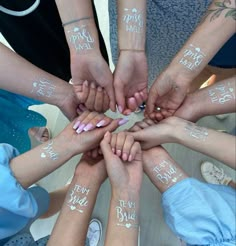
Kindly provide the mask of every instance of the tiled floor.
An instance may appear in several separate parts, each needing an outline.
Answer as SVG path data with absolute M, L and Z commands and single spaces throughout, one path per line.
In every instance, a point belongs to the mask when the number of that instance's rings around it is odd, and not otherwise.
M 179 241 L 166 226 L 163 220 L 160 199 L 160 194 L 154 187 L 150 181 L 145 176 L 141 192 L 141 245 L 154 246 L 176 246 L 181 245 Z M 211 158 L 190 150 L 182 146 L 175 144 L 168 144 L 166 146 L 172 156 L 184 169 L 188 174 L 201 180 L 202 180 L 199 167 L 201 162 L 204 160 L 212 160 Z M 75 165 L 77 164 L 80 157 L 78 155 L 60 168 L 40 181 L 39 183 L 49 191 L 52 191 L 65 185 L 68 179 L 72 176 Z M 48 105 L 42 105 L 44 106 L 33 107 L 33 109 L 43 114 L 48 120 L 48 124 L 54 136 L 60 132 L 68 122 L 66 118 L 55 107 Z M 101 220 L 105 232 L 109 206 L 110 190 L 109 181 L 106 181 L 102 186 L 99 193 L 93 215 Z M 198 124 L 215 129 L 223 129 L 230 132 L 235 125 L 235 114 L 233 114 L 222 122 L 214 117 L 206 117 L 200 120 Z M 35 239 L 50 234 L 52 228 L 55 222 L 57 215 L 49 219 L 36 221 L 31 228 Z M 108 17 L 104 11 L 99 11 L 99 19 L 106 42 L 109 48 Z M 130 123 L 125 127 L 129 127 L 134 122 L 142 118 L 142 113 L 138 114 L 133 114 L 130 118 Z M 107 0 L 95 0 L 98 9 L 104 8 L 104 4 L 107 4 Z M 225 168 L 227 173 L 235 178 L 235 172 L 228 168 Z M 118 115 L 113 113 L 108 114 L 116 118 Z M 222 164 L 216 161 L 214 161 L 217 165 L 221 166 Z M 103 245 L 103 241 L 102 239 L 101 245 Z M 2 39 L 0 36 L 0 42 Z

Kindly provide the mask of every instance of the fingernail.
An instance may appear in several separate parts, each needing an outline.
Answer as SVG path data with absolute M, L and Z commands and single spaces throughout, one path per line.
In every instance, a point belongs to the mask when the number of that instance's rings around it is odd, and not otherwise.
M 99 127 L 104 126 L 106 122 L 105 120 L 102 120 L 98 122 L 96 126 Z
M 128 157 L 129 156 L 125 153 L 123 153 L 122 158 L 124 161 L 127 161 Z
M 121 106 L 118 106 L 118 110 L 121 114 L 123 111 L 123 110 Z
M 76 131 L 78 134 L 82 132 L 85 126 L 85 124 L 84 124 L 80 125 L 80 126 Z
M 90 85 L 89 84 L 87 80 L 84 82 L 85 87 L 86 86 Z
M 131 162 L 132 160 L 132 155 L 129 155 L 128 161 Z
M 112 148 L 112 152 L 115 153 L 115 148 Z
M 86 131 L 88 131 L 92 129 L 93 128 L 93 124 L 89 123 L 90 124 L 87 124 L 83 130 Z
M 80 121 L 78 121 L 74 124 L 73 129 L 77 129 L 79 127 L 80 123 Z
M 91 83 L 91 88 L 95 89 L 96 87 L 95 83 Z
M 79 107 L 81 111 L 86 111 L 88 109 L 82 104 L 80 104 Z
M 96 89 L 100 92 L 104 91 L 103 90 L 100 86 Z
M 125 118 L 122 119 L 118 122 L 119 126 L 126 124 L 129 120 Z
M 121 154 L 121 150 L 116 150 L 116 153 L 120 158 Z
M 104 136 L 105 137 L 109 136 L 109 131 L 107 131 Z
M 102 150 L 100 149 L 99 148 L 98 152 L 101 156 L 102 154 Z

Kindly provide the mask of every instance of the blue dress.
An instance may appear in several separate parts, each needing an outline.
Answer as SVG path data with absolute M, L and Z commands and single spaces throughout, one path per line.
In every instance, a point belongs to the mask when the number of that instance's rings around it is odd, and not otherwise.
M 155 79 L 171 61 L 187 40 L 195 29 L 198 24 L 211 3 L 211 0 L 196 0 L 192 1 L 188 0 L 167 0 L 163 1 L 159 0 L 147 0 L 147 18 L 146 41 L 146 50 L 148 65 L 149 84 L 150 86 Z M 225 67 L 236 67 L 236 57 L 232 51 L 236 49 L 235 35 L 220 51 L 221 55 L 217 54 L 217 56 L 213 58 L 210 64 L 214 66 Z M 110 40 L 113 60 L 114 64 L 117 64 L 118 56 L 117 21 L 117 9 L 116 0 L 109 0 L 110 33 Z
M 13 146 L 21 153 L 23 153 L 31 149 L 31 144 L 30 139 L 28 135 L 28 129 L 32 127 L 39 127 L 46 126 L 46 120 L 43 116 L 36 112 L 28 109 L 28 107 L 32 105 L 41 104 L 41 102 L 22 96 L 4 90 L 0 90 L 0 124 L 1 128 L 0 135 L 0 143 L 7 143 Z

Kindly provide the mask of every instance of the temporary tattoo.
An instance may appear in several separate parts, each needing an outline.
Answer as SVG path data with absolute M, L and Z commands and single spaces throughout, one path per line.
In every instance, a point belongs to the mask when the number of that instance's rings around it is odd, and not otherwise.
M 67 202 L 67 206 L 71 209 L 69 210 L 75 211 L 73 210 L 80 212 L 78 213 L 83 213 L 84 208 L 87 207 L 88 203 L 87 197 L 90 191 L 91 190 L 87 188 L 79 185 L 77 184 L 76 183 L 74 187 L 70 192 L 69 197 Z
M 163 160 L 160 164 L 156 165 L 153 169 L 154 174 L 157 180 L 158 179 L 163 185 L 164 183 L 167 187 L 168 188 L 172 185 L 176 183 L 182 176 L 183 174 L 172 164 L 170 160 Z
M 191 137 L 197 140 L 204 141 L 205 141 L 208 135 L 208 132 L 206 128 L 200 127 L 193 123 L 189 122 L 188 122 L 185 128 L 185 129 Z
M 183 56 L 179 62 L 187 68 L 191 70 L 193 70 L 200 66 L 205 56 L 205 55 L 201 50 L 200 48 L 195 46 L 192 44 L 190 44 L 189 48 L 185 50 Z
M 216 86 L 208 91 L 208 93 L 212 103 L 224 104 L 225 103 L 232 100 L 235 100 L 235 92 L 233 87 L 232 87 L 230 82 L 223 84 L 221 83 Z
M 31 92 L 32 93 L 36 93 L 37 96 L 42 97 L 52 97 L 56 88 L 56 87 L 52 82 L 48 80 L 43 78 L 38 81 L 34 81 L 33 84 L 33 88 Z
M 128 228 L 126 229 L 133 228 L 138 228 L 136 211 L 136 207 L 135 202 L 129 201 L 119 200 L 119 206 L 116 206 L 116 215 L 119 223 L 117 223 L 118 226 L 122 226 Z
M 214 3 L 215 7 L 214 9 L 209 9 L 207 13 L 205 19 L 208 16 L 210 16 L 210 21 L 212 21 L 218 18 L 222 13 L 224 10 L 224 16 L 225 18 L 230 17 L 236 20 L 236 8 L 234 8 L 227 6 L 227 4 L 231 5 L 231 0 L 225 0 L 221 2 L 216 2 Z M 235 2 L 236 5 L 236 1 L 234 0 Z
M 53 141 L 50 141 L 46 146 L 42 148 L 41 158 L 47 158 L 47 157 L 53 160 L 57 160 L 59 157 L 58 153 L 56 153 L 53 149 Z
M 124 10 L 125 12 L 123 18 L 123 22 L 125 23 L 125 27 L 127 32 L 140 33 L 142 32 L 144 23 L 143 16 L 143 14 L 135 8 L 130 9 L 126 8 Z
M 74 46 L 77 52 L 78 51 L 85 51 L 90 50 L 94 48 L 94 43 L 95 41 L 88 29 L 86 25 L 83 25 L 79 27 L 74 27 L 73 30 L 68 31 L 68 32 L 70 35 L 69 40 Z

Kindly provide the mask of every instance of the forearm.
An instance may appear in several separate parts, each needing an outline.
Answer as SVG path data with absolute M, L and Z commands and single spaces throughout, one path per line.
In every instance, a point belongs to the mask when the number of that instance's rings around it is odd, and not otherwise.
M 47 245 L 57 245 L 84 246 L 85 244 L 86 236 L 90 219 L 96 200 L 97 194 L 99 190 L 101 183 L 92 178 L 84 177 L 79 175 L 74 177 L 68 191 L 67 196 L 65 200 L 61 211 L 52 233 L 49 241 Z
M 35 99 L 46 103 L 56 105 L 54 106 L 60 106 L 66 95 L 73 92 L 70 85 L 64 81 L 38 68 L 27 61 L 0 43 L 0 54 L 1 52 L 0 61 L 0 88 L 6 90 L 10 91 L 14 93 L 23 95 L 27 97 Z
M 236 76 L 219 82 L 203 89 L 199 90 L 188 96 L 186 100 L 186 105 L 190 105 L 189 106 L 194 114 L 199 115 L 199 118 L 209 115 L 213 115 L 229 113 L 236 112 L 235 96 L 236 86 Z
M 122 0 L 117 1 L 118 9 L 118 34 L 119 50 L 132 50 L 143 51 L 145 50 L 146 28 L 146 0 L 141 0 L 137 1 L 133 0 L 130 1 Z
M 175 127 L 174 136 L 176 142 L 190 148 L 194 150 L 210 156 L 218 160 L 235 169 L 235 165 L 236 159 L 235 155 L 236 141 L 235 136 L 234 136 L 213 130 L 198 126 L 194 123 L 183 120 L 179 120 L 179 121 Z
M 56 0 L 56 2 L 60 15 L 64 28 L 65 33 L 70 51 L 71 56 L 79 54 L 85 54 L 88 52 L 99 52 L 99 42 L 97 30 L 94 19 L 91 0 L 73 0 L 69 2 L 65 0 Z M 77 20 L 72 23 L 68 23 L 75 20 Z
M 123 245 L 132 246 L 132 245 L 136 246 L 138 241 L 139 221 L 139 193 L 135 191 L 129 191 L 119 192 L 113 191 L 111 200 L 110 205 L 109 218 L 106 236 L 105 245 L 110 246 L 108 245 L 118 246 Z
M 67 143 L 63 142 L 63 139 L 60 139 L 57 137 L 41 145 L 40 145 L 33 149 L 11 160 L 10 166 L 14 175 L 21 185 L 26 188 L 33 184 L 40 179 L 44 177 L 58 168 L 71 158 L 74 154 L 70 148 Z
M 182 48 L 175 57 L 168 68 L 171 68 L 173 76 L 177 76 L 176 80 L 180 80 L 184 78 L 191 82 L 203 69 L 213 57 L 217 52 L 224 44 L 235 32 L 235 25 L 236 23 L 233 16 L 226 17 L 227 13 L 231 10 L 235 9 L 235 1 L 231 1 L 231 4 L 227 3 L 227 5 L 225 8 L 217 6 L 217 4 L 225 2 L 223 1 L 215 0 L 209 7 L 207 15 L 203 17 L 203 20 L 196 29 L 195 31 L 190 37 Z

